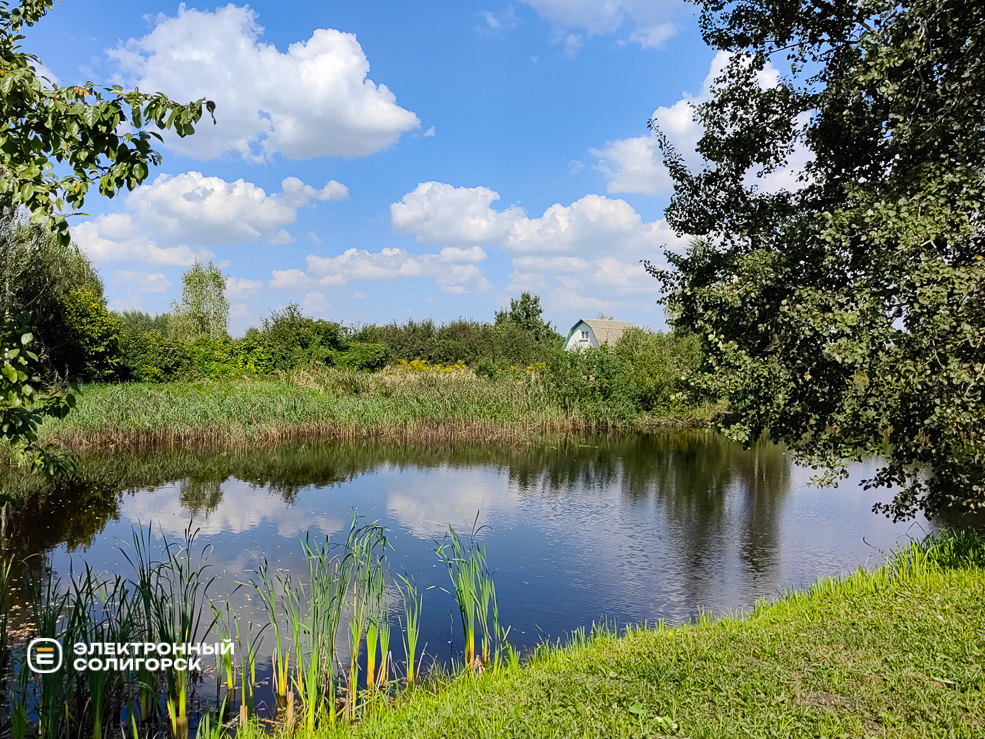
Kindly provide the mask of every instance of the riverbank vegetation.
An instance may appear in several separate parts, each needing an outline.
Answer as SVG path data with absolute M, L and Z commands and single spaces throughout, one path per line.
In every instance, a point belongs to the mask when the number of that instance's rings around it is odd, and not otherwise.
M 200 736 L 320 736 L 540 736 L 635 737 L 650 736 L 737 737 L 821 736 L 980 737 L 985 701 L 985 542 L 978 534 L 943 532 L 894 552 L 884 567 L 818 582 L 803 592 L 791 592 L 771 603 L 760 602 L 751 614 L 712 618 L 681 626 L 635 627 L 620 635 L 604 628 L 574 634 L 566 644 L 544 645 L 525 660 L 509 647 L 507 630 L 496 620 L 496 599 L 485 551 L 473 533 L 435 550 L 448 567 L 451 592 L 460 596 L 462 637 L 477 646 L 458 664 L 421 678 L 390 652 L 408 635 L 383 592 L 396 587 L 419 615 L 421 596 L 410 580 L 388 581 L 385 529 L 356 521 L 339 547 L 304 540 L 311 573 L 306 582 L 274 573 L 262 563 L 249 586 L 262 602 L 273 624 L 266 642 L 237 630 L 229 612 L 210 606 L 209 585 L 191 539 L 156 556 L 144 531 L 126 548 L 135 575 L 103 580 L 89 570 L 67 587 L 36 567 L 27 570 L 32 635 L 75 641 L 174 642 L 206 640 L 214 623 L 221 634 L 240 636 L 234 660 L 217 657 L 216 695 L 193 702 L 194 683 L 166 667 L 162 673 L 67 670 L 47 676 L 25 670 L 20 646 L 11 651 L 12 675 L 5 688 L 19 735 L 61 736 L 67 733 L 187 737 L 197 724 Z M 277 712 L 273 723 L 261 723 L 254 709 L 256 664 L 274 654 Z M 10 588 L 8 566 L 0 586 Z M 194 625 L 179 634 L 177 623 Z
M 488 323 L 462 319 L 438 325 L 432 320 L 353 326 L 305 316 L 295 304 L 272 313 L 238 339 L 228 336 L 222 273 L 211 264 L 196 264 L 184 273 L 182 297 L 168 313 L 154 316 L 136 311 L 116 313 L 108 309 L 99 277 L 80 251 L 13 217 L 0 223 L 0 247 L 11 278 L 3 307 L 29 306 L 40 353 L 32 367 L 39 381 L 53 387 L 73 381 L 72 412 L 38 422 L 37 441 L 41 449 L 67 448 L 74 451 L 197 444 L 230 446 L 322 436 L 343 439 L 363 437 L 525 441 L 545 435 L 603 428 L 686 427 L 704 424 L 722 410 L 711 398 L 684 397 L 688 377 L 702 361 L 702 352 L 695 337 L 630 329 L 615 343 L 579 352 L 564 352 L 560 335 L 544 320 L 538 297 L 525 293 Z

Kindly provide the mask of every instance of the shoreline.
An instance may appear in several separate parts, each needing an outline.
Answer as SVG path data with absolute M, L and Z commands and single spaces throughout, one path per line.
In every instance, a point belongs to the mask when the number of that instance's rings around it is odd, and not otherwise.
M 789 592 L 775 601 L 758 603 L 751 614 L 699 619 L 699 623 L 632 629 L 622 636 L 606 632 L 576 636 L 569 645 L 541 648 L 530 661 L 485 674 L 459 677 L 429 690 L 419 690 L 396 708 L 374 712 L 353 727 L 315 731 L 317 737 L 555 736 L 560 737 L 747 737 L 812 736 L 972 737 L 985 735 L 985 570 L 979 565 L 947 569 L 919 557 L 920 545 L 911 545 L 908 564 L 857 571 L 841 578 L 822 578 L 804 590 Z
M 330 376 L 328 383 L 308 378 L 91 385 L 83 387 L 76 408 L 63 420 L 46 420 L 40 429 L 39 442 L 60 446 L 73 453 L 181 449 L 239 449 L 283 443 L 323 440 L 351 441 L 368 440 L 438 443 L 471 442 L 525 445 L 584 433 L 683 430 L 706 427 L 721 410 L 716 405 L 657 414 L 606 413 L 607 408 L 563 408 L 535 384 L 516 381 L 491 381 L 474 377 L 426 377 L 398 383 L 376 376 L 355 377 L 355 388 L 339 388 L 338 378 Z

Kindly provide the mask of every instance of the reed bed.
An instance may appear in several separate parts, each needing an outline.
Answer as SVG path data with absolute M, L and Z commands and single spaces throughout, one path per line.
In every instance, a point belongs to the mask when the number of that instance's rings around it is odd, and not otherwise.
M 46 421 L 39 432 L 43 443 L 59 444 L 75 452 L 102 449 L 126 450 L 179 447 L 212 447 L 237 448 L 322 437 L 347 441 L 371 438 L 386 440 L 414 440 L 426 443 L 461 441 L 525 444 L 546 437 L 584 432 L 658 425 L 661 421 L 653 415 L 635 418 L 582 416 L 577 405 L 563 404 L 535 374 L 493 380 L 468 371 L 407 373 L 395 372 L 368 373 L 327 369 L 315 373 L 299 372 L 273 379 L 185 382 L 162 384 L 136 383 L 84 386 L 77 407 L 64 419 Z M 705 422 L 690 411 L 677 420 L 687 426 Z
M 401 703 L 420 682 L 420 663 L 416 659 L 423 599 L 407 576 L 390 576 L 388 531 L 375 522 L 366 523 L 354 515 L 346 538 L 338 543 L 305 535 L 300 544 L 308 569 L 303 573 L 275 572 L 262 560 L 246 586 L 255 592 L 268 614 L 268 630 L 243 630 L 228 602 L 220 608 L 210 593 L 216 577 L 210 576 L 209 549 L 196 546 L 196 531 L 188 530 L 180 543 L 166 540 L 157 548 L 150 528 L 137 528 L 122 554 L 133 570 L 131 576 L 100 576 L 87 566 L 81 574 L 70 573 L 64 581 L 54 576 L 49 565 L 35 556 L 26 571 L 31 614 L 30 638 L 50 638 L 62 642 L 65 658 L 60 671 L 43 675 L 29 670 L 23 643 L 15 650 L 9 683 L 2 688 L 12 739 L 56 739 L 126 737 L 137 739 L 218 739 L 234 728 L 245 735 L 258 730 L 254 701 L 257 663 L 270 655 L 277 714 L 270 724 L 278 731 L 311 733 L 335 725 L 353 726 L 373 712 Z M 194 644 L 221 640 L 235 644 L 237 651 L 215 653 L 215 700 L 200 694 L 203 673 L 162 664 L 156 672 L 141 664 L 82 670 L 75 663 L 74 644 Z M 485 589 L 467 589 L 457 593 L 489 611 L 494 593 L 484 549 L 475 544 L 475 528 L 468 547 L 455 547 L 456 566 L 489 579 Z M 402 677 L 390 651 L 395 619 L 409 658 Z M 495 669 L 498 663 L 467 654 L 463 670 Z M 0 595 L 10 590 L 9 559 L 0 566 Z M 402 620 L 392 618 L 391 605 L 398 589 L 405 607 Z M 6 631 L 0 621 L 0 655 L 7 655 Z M 437 553 L 447 564 L 448 556 L 439 545 Z M 344 669 L 340 654 L 349 656 Z M 460 541 L 450 527 L 451 540 Z M 504 641 L 496 649 L 509 650 Z

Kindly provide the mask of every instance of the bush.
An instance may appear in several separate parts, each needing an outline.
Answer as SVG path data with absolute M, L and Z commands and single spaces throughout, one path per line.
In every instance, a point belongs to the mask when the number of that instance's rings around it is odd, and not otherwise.
M 703 357 L 699 339 L 693 335 L 674 333 L 650 333 L 634 327 L 625 332 L 615 346 L 615 354 L 621 358 L 628 370 L 628 378 L 639 405 L 644 411 L 666 410 L 675 405 L 674 396 L 687 389 L 686 377 L 699 370 Z
M 335 367 L 343 369 L 368 370 L 381 369 L 387 362 L 387 346 L 377 343 L 363 343 L 357 342 L 349 345 L 346 351 L 333 352 L 331 358 L 332 363 Z
M 140 310 L 130 309 L 115 314 L 121 320 L 124 334 L 143 333 L 149 331 L 156 331 L 163 336 L 171 335 L 170 325 L 173 318 L 171 314 L 166 312 L 153 316 Z
M 253 346 L 261 346 L 264 353 L 268 358 L 274 370 L 287 370 L 312 364 L 324 364 L 332 353 L 346 349 L 345 331 L 339 324 L 319 319 L 313 319 L 303 315 L 296 304 L 290 304 L 284 310 L 274 312 L 263 319 L 260 331 L 253 336 L 247 334 Z
M 74 244 L 64 245 L 42 227 L 28 223 L 12 209 L 0 209 L 0 311 L 14 314 L 29 311 L 39 346 L 47 360 L 47 373 L 63 375 L 98 380 L 111 378 L 117 367 L 119 338 L 122 328 L 106 308 L 102 282 L 89 260 Z
M 122 361 L 124 378 L 144 382 L 165 382 L 187 376 L 193 364 L 191 352 L 186 344 L 166 337 L 155 331 L 125 334 L 122 344 Z
M 115 379 L 121 369 L 122 320 L 108 310 L 102 295 L 90 286 L 72 289 L 65 298 L 62 330 L 49 338 L 49 345 L 54 356 L 60 357 L 69 376 L 74 377 L 78 376 L 91 381 L 105 381 Z
M 378 344 L 385 346 L 387 355 L 385 360 L 392 363 L 401 360 L 423 359 L 434 362 L 438 330 L 431 318 L 421 321 L 410 321 L 401 325 L 394 322 L 383 325 L 368 325 L 361 328 L 350 337 L 354 343 Z
M 640 410 L 635 389 L 631 381 L 629 371 L 623 359 L 609 346 L 604 345 L 577 352 L 559 352 L 553 356 L 547 366 L 545 375 L 548 388 L 558 402 L 570 413 L 574 413 L 587 420 L 597 421 L 616 420 L 628 420 L 637 415 Z

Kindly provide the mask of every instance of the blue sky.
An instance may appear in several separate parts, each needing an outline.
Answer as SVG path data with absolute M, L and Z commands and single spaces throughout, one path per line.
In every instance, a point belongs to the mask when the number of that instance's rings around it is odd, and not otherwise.
M 164 311 L 179 294 L 181 270 L 197 257 L 215 260 L 228 278 L 232 333 L 239 334 L 270 310 L 298 301 L 309 314 L 349 323 L 463 316 L 486 320 L 524 289 L 540 294 L 549 319 L 564 331 L 579 318 L 603 313 L 656 328 L 663 326 L 656 281 L 642 273 L 640 259 L 662 260 L 662 249 L 685 245 L 661 221 L 671 187 L 645 123 L 653 115 L 689 158 L 699 132 L 689 104 L 707 94 L 709 73 L 723 61 L 699 39 L 694 7 L 674 0 L 526 0 L 522 2 L 257 2 L 248 6 L 66 0 L 30 31 L 25 45 L 61 84 L 91 80 L 161 90 L 182 101 L 204 96 L 216 100 L 218 125 L 203 123 L 198 134 L 186 140 L 166 139 L 163 163 L 140 189 L 112 200 L 91 196 L 72 233 L 102 273 L 112 307 Z

